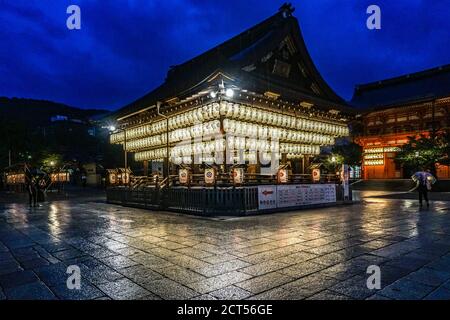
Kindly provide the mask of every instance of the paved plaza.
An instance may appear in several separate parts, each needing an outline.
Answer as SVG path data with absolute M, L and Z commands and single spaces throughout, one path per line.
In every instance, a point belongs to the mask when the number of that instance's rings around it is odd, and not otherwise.
M 24 203 L 0 204 L 0 299 L 450 299 L 450 202 L 435 201 L 429 210 L 419 210 L 417 201 L 379 198 L 366 196 L 353 205 L 243 218 L 219 218 L 211 219 L 168 213 L 158 213 L 106 204 L 103 199 L 95 197 L 53 201 L 37 209 L 29 209 Z M 379 265 L 381 272 L 381 290 L 370 290 L 367 286 L 367 268 L 372 265 Z M 66 283 L 69 276 L 66 272 L 69 265 L 79 266 L 81 273 L 81 290 L 69 290 Z

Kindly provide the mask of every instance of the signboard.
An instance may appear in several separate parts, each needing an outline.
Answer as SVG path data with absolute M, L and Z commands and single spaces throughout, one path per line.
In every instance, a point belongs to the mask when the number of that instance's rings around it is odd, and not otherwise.
M 349 198 L 349 170 L 348 165 L 343 164 L 342 166 L 341 175 L 342 186 L 344 191 L 344 200 L 348 200 Z
M 279 169 L 278 172 L 278 183 L 287 183 L 288 181 L 288 170 L 286 169 Z
M 313 182 L 320 182 L 320 178 L 321 174 L 320 169 L 317 168 L 312 170 L 312 174 Z
M 277 207 L 277 186 L 258 186 L 258 209 L 261 210 L 272 209 L 276 209 Z
M 263 210 L 281 208 L 298 207 L 308 205 L 336 203 L 336 188 L 335 184 L 303 184 L 299 185 L 258 186 L 258 209 Z
M 233 171 L 233 180 L 234 184 L 238 184 L 239 185 L 243 183 L 244 181 L 244 169 L 242 168 L 234 168 Z
M 206 168 L 204 174 L 205 183 L 210 185 L 215 183 L 215 170 L 212 168 Z
M 294 207 L 307 205 L 322 204 L 332 203 L 336 202 L 336 188 L 334 184 L 306 184 L 304 185 L 288 185 L 278 186 L 277 191 L 277 204 L 278 208 Z
M 188 184 L 189 176 L 189 174 L 188 169 L 180 169 L 179 172 L 179 180 L 180 184 Z

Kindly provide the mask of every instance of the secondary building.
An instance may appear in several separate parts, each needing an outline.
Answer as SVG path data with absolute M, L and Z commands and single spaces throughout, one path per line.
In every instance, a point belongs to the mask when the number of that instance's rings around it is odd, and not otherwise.
M 409 178 L 416 168 L 405 168 L 394 161 L 396 154 L 407 141 L 409 136 L 429 135 L 450 128 L 450 64 L 441 67 L 394 78 L 357 86 L 351 103 L 355 107 L 366 110 L 362 116 L 362 132 L 354 139 L 364 148 L 363 171 L 364 179 L 392 179 Z M 448 166 L 436 164 L 438 179 L 450 179 L 450 171 Z

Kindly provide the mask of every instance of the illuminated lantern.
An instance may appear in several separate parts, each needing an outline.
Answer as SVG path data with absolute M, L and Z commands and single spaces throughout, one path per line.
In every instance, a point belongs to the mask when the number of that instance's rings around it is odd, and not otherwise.
M 179 170 L 179 180 L 180 184 L 188 184 L 189 180 L 189 173 L 188 169 L 184 169 L 184 168 Z
M 234 168 L 232 173 L 233 179 L 233 183 L 236 185 L 240 185 L 244 183 L 244 169 L 242 168 Z
M 288 170 L 286 169 L 279 169 L 277 175 L 277 179 L 278 183 L 287 183 L 288 181 Z
M 213 185 L 215 182 L 215 169 L 213 168 L 206 168 L 204 174 L 205 184 L 209 185 Z
M 321 174 L 320 169 L 317 168 L 312 170 L 312 178 L 314 182 L 320 182 L 320 178 Z

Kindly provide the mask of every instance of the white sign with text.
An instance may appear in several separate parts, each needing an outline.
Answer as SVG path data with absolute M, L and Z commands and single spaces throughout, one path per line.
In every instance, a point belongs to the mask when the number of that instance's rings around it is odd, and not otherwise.
M 295 207 L 307 205 L 335 203 L 336 201 L 336 188 L 334 184 L 305 184 L 303 185 L 289 185 L 267 186 L 258 186 L 258 201 L 259 203 L 258 208 L 261 210 L 281 208 Z

